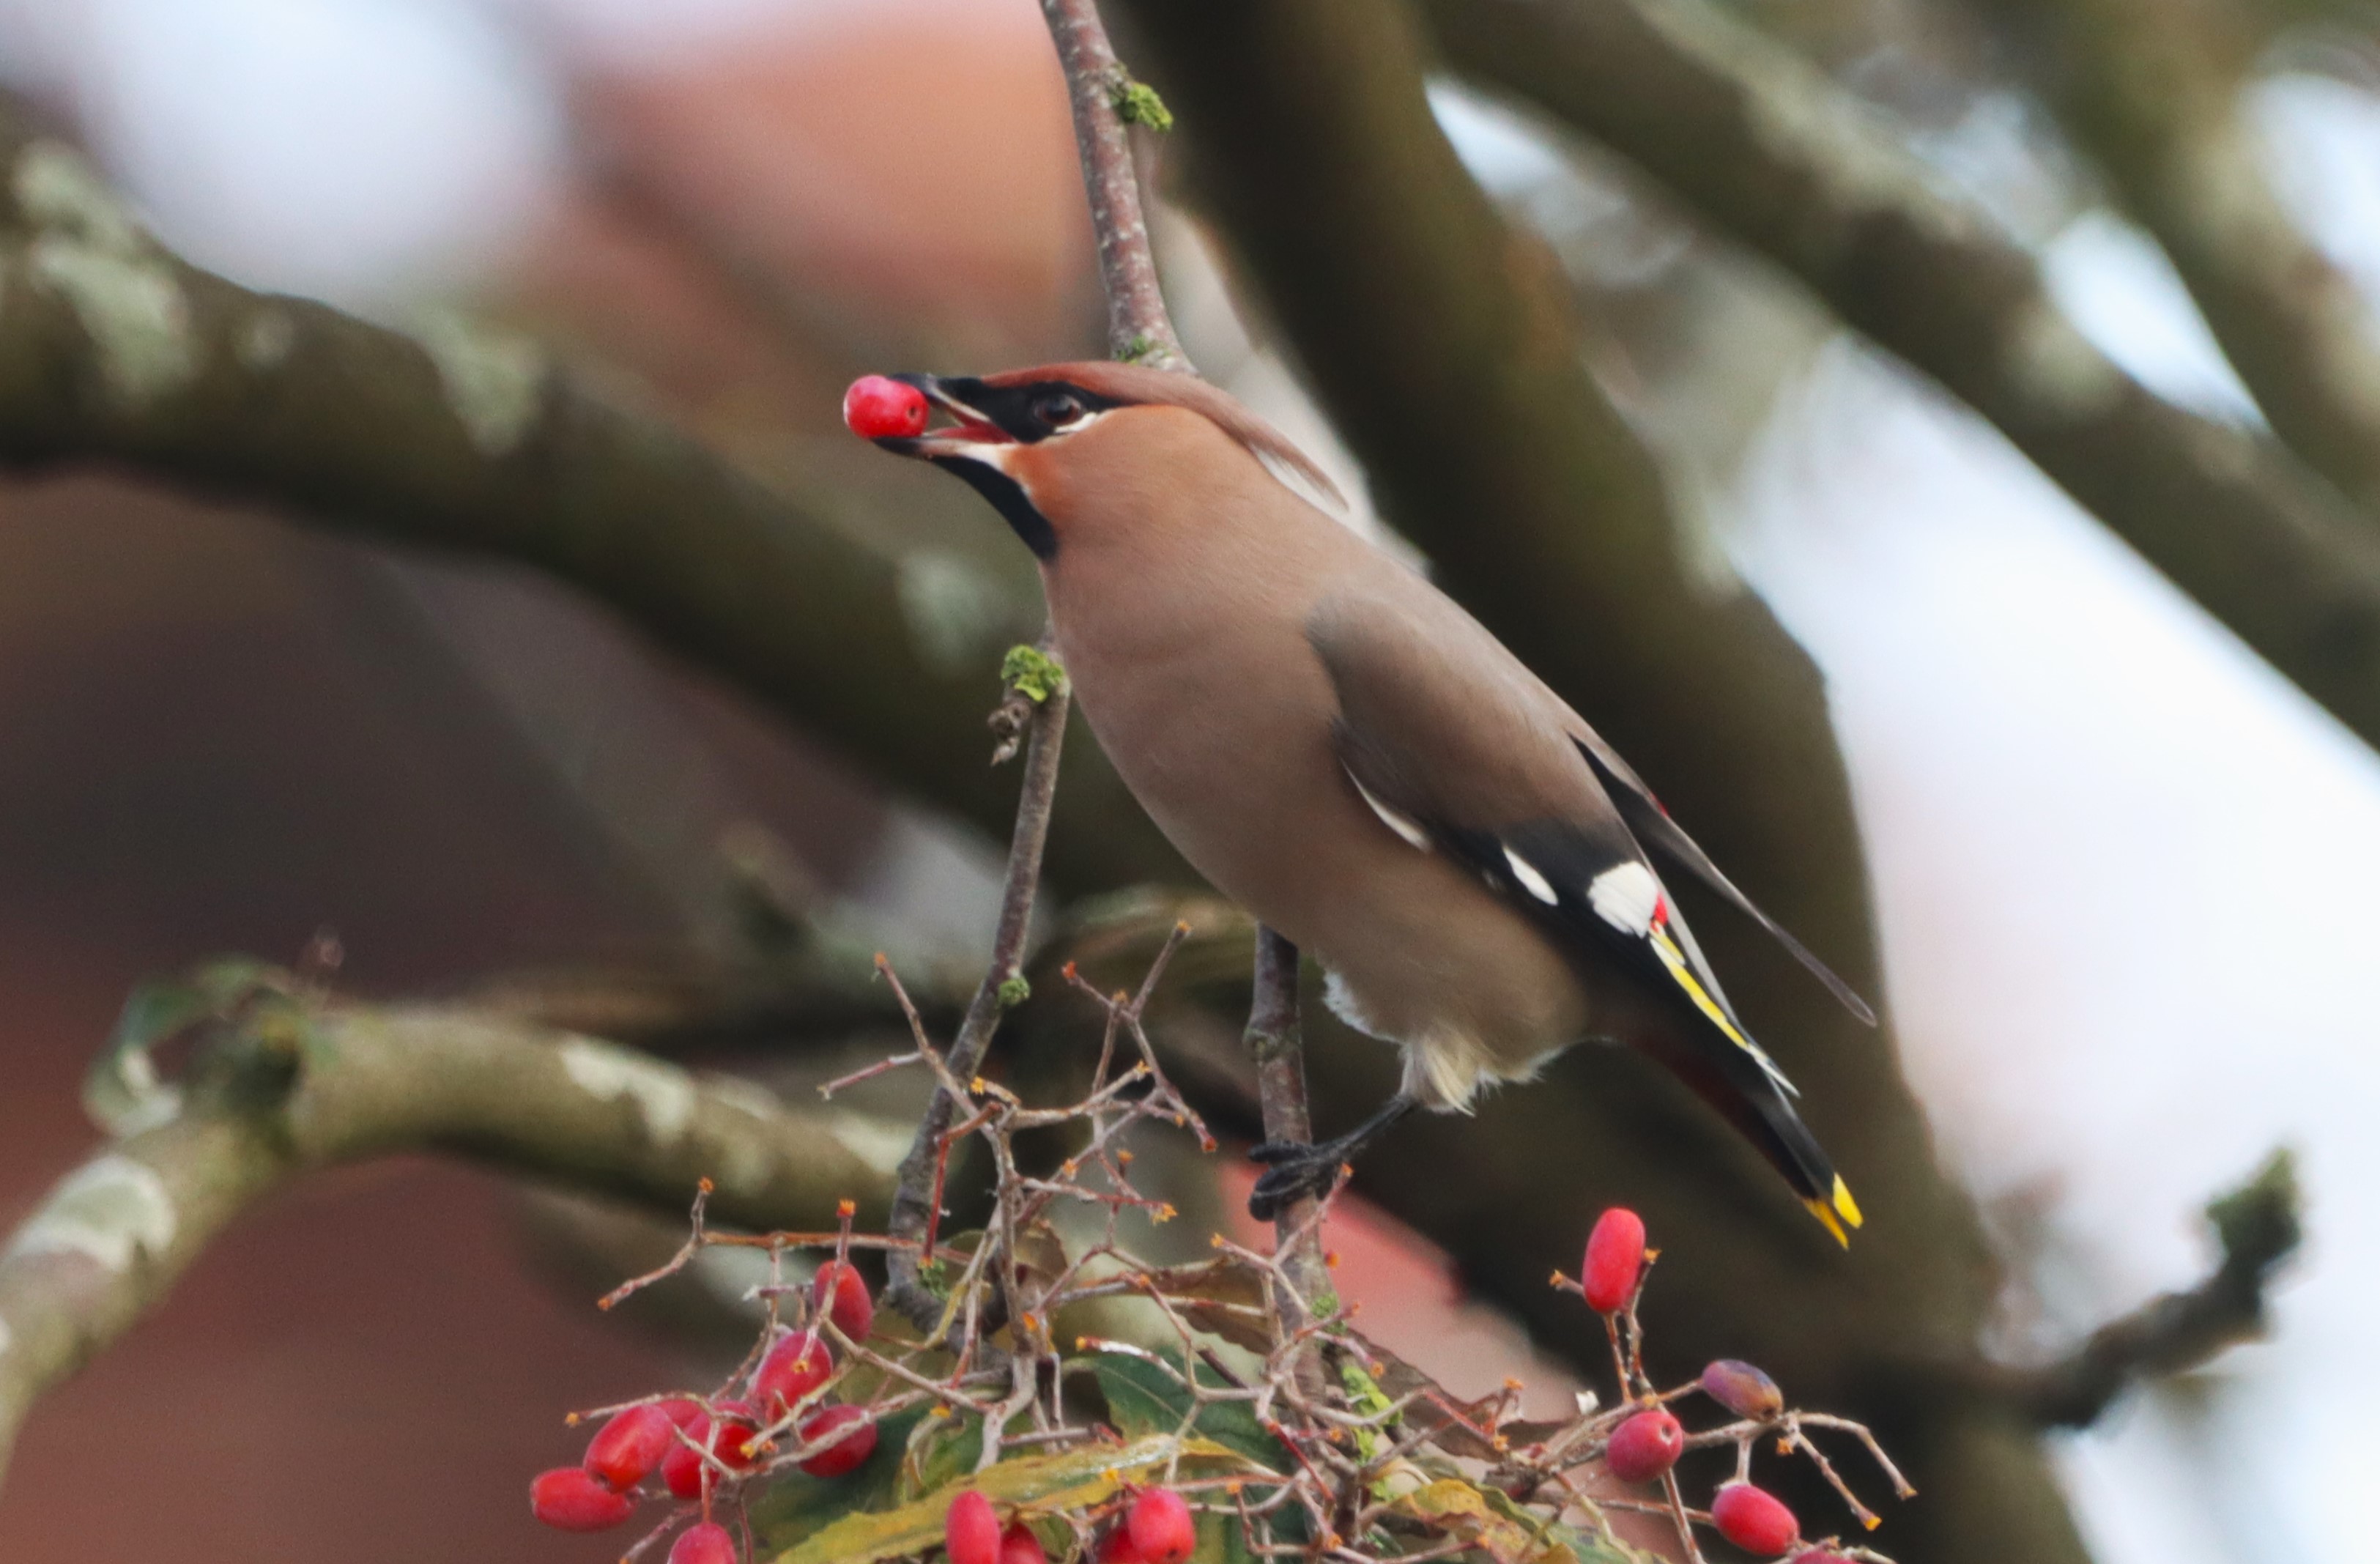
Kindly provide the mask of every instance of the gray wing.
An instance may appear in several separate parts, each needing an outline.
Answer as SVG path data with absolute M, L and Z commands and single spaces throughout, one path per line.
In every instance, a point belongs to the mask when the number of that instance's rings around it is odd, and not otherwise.
M 1350 782 L 1388 828 L 1418 848 L 1444 852 L 1558 939 L 1594 944 L 1646 990 L 1664 997 L 1681 1024 L 1631 1040 L 1649 1049 L 1756 1145 L 1839 1241 L 1861 1220 L 1855 1202 L 1791 1104 L 1794 1088 L 1739 1021 L 1650 861 L 1649 846 L 1706 879 L 1782 940 L 1785 936 L 1725 879 L 1614 756 L 1599 763 L 1600 739 L 1577 737 L 1577 717 L 1467 614 L 1424 586 L 1418 595 L 1348 595 L 1324 601 L 1305 627 L 1339 700 L 1331 736 Z

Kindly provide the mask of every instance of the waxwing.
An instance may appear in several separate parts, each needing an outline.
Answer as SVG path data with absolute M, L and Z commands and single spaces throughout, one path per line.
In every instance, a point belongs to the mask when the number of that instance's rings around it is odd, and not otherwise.
M 1755 1145 L 1840 1242 L 1862 1218 L 1849 1190 L 1794 1109 L 1794 1089 L 1738 1018 L 1663 883 L 1663 871 L 1691 875 L 1760 924 L 1864 1021 L 1869 1008 L 1727 879 L 1595 731 L 1473 618 L 1417 573 L 1322 510 L 1337 492 L 1308 457 L 1229 396 L 1197 378 L 1115 363 L 1083 361 L 977 377 L 870 377 L 854 387 L 845 416 L 885 449 L 929 461 L 974 486 L 1039 560 L 1056 650 L 1091 729 L 1127 785 L 1188 861 L 1216 886 L 1320 964 L 1330 1006 L 1353 1026 L 1402 1049 L 1402 1090 L 1353 1134 L 1313 1146 L 1267 1146 L 1251 1209 L 1261 1218 L 1329 1182 L 1352 1153 L 1416 1107 L 1462 1111 L 1485 1084 L 1527 1079 L 1562 1048 L 1590 1037 L 1644 1049 L 1675 1072 Z

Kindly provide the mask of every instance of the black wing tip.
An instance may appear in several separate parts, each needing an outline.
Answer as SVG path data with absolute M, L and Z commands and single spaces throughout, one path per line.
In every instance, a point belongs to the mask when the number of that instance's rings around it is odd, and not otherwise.
M 1748 903 L 1742 903 L 1769 934 L 1775 939 L 1857 1020 L 1872 1029 L 1880 1024 L 1876 1012 L 1860 994 L 1786 929 Z

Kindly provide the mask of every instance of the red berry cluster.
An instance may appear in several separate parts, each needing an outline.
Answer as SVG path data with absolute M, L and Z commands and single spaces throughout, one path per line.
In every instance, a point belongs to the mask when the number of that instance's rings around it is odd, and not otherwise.
M 836 1374 L 829 1336 L 814 1322 L 828 1321 L 847 1341 L 865 1342 L 873 1328 L 874 1303 L 867 1285 L 846 1259 L 822 1266 L 808 1294 L 811 1327 L 782 1333 L 770 1347 L 736 1394 L 652 1400 L 626 1408 L 609 1418 L 590 1439 L 579 1466 L 548 1470 L 531 1483 L 531 1511 L 539 1521 L 561 1530 L 590 1532 L 613 1528 L 631 1518 L 650 1478 L 674 1499 L 700 1506 L 698 1522 L 681 1534 L 668 1556 L 669 1564 L 735 1564 L 741 1554 L 731 1533 L 710 1518 L 713 1499 L 777 1453 L 788 1430 L 802 1457 L 793 1464 L 815 1478 L 839 1478 L 862 1465 L 875 1450 L 878 1435 L 869 1411 L 855 1405 L 820 1404 Z M 1037 1556 L 994 1560 L 992 1564 L 1042 1564 Z
M 1196 1548 L 1195 1523 L 1186 1501 L 1172 1488 L 1153 1487 L 1138 1491 L 1126 1504 L 1098 1548 L 1098 1564 L 1184 1564 Z M 945 1515 L 944 1536 L 948 1564 L 1046 1564 L 1046 1554 L 1037 1534 L 1021 1517 L 1013 1517 L 1004 1529 L 990 1499 L 980 1492 L 970 1488 L 956 1496 Z
M 1794 1447 L 1804 1414 L 1791 1413 L 1776 1382 L 1757 1366 L 1737 1360 L 1715 1360 L 1694 1382 L 1667 1392 L 1657 1392 L 1642 1372 L 1642 1333 L 1634 1312 L 1657 1251 L 1646 1249 L 1645 1223 L 1633 1211 L 1616 1206 L 1604 1212 L 1589 1234 L 1576 1291 L 1606 1322 L 1624 1397 L 1635 1408 L 1609 1428 L 1600 1451 L 1607 1472 L 1625 1484 L 1660 1484 L 1682 1529 L 1691 1522 L 1708 1525 L 1739 1548 L 1760 1558 L 1791 1557 L 1792 1564 L 1847 1564 L 1844 1554 L 1803 1543 L 1801 1522 L 1785 1502 L 1747 1480 L 1754 1432 L 1779 1432 L 1787 1449 Z M 1739 1451 L 1739 1475 L 1718 1488 L 1706 1513 L 1685 1509 L 1671 1473 L 1682 1453 L 1695 1440 L 1667 1404 L 1696 1393 L 1707 1398 L 1740 1421 L 1701 1437 L 1703 1444 L 1735 1444 Z M 1875 1518 L 1853 1500 L 1855 1510 L 1872 1526 Z M 1810 1417 L 1806 1420 L 1831 1426 L 1840 1420 Z M 1557 1285 L 1571 1285 L 1557 1274 Z

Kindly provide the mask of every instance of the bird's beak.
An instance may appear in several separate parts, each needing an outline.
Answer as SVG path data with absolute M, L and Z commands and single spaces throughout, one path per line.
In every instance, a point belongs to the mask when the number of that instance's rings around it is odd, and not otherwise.
M 949 380 L 933 375 L 906 373 L 888 377 L 922 392 L 934 414 L 950 421 L 920 435 L 880 438 L 874 443 L 885 450 L 923 459 L 969 457 L 999 464 L 993 453 L 1015 446 L 1018 442 L 969 404 Z

